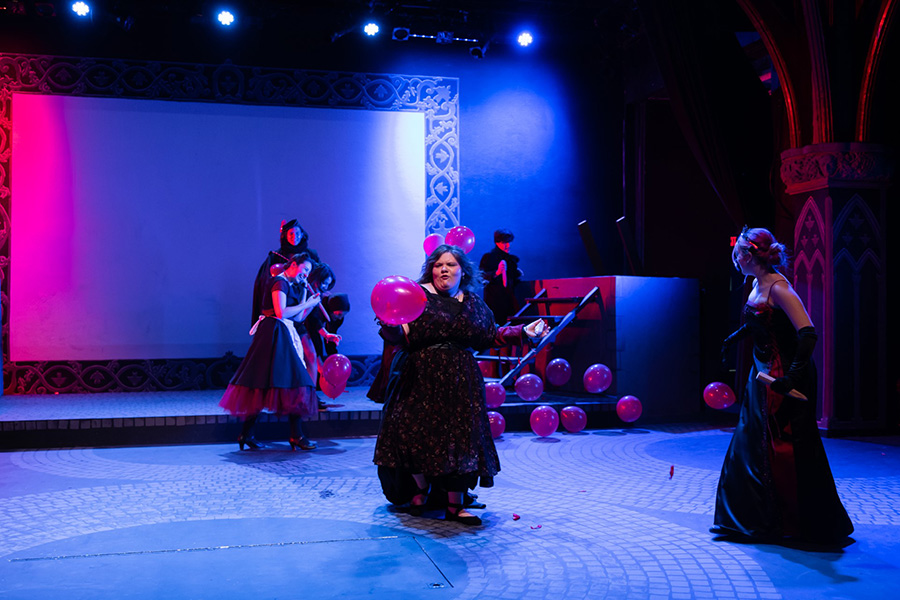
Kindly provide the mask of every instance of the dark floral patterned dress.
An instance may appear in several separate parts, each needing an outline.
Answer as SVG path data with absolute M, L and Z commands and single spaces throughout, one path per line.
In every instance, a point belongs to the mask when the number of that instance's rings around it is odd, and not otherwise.
M 490 485 L 492 477 L 501 470 L 488 420 L 483 377 L 471 350 L 487 348 L 500 343 L 522 340 L 522 326 L 497 328 L 490 310 L 477 295 L 466 292 L 463 301 L 430 293 L 426 289 L 427 301 L 423 314 L 409 325 L 409 332 L 394 363 L 394 372 L 388 391 L 381 429 L 376 444 L 374 462 L 382 467 L 456 480 L 457 485 L 444 486 L 453 492 L 460 482 L 471 488 L 480 476 L 483 485 Z

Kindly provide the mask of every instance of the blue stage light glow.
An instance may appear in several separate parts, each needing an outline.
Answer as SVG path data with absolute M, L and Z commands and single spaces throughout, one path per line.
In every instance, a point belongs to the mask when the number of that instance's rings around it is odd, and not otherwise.
M 530 45 L 534 40 L 534 39 L 531 33 L 527 31 L 522 31 L 519 35 L 517 39 L 518 42 L 521 46 L 526 47 Z
M 71 8 L 78 16 L 83 17 L 87 16 L 91 10 L 90 6 L 84 1 L 79 1 L 72 4 Z
M 218 22 L 223 26 L 230 26 L 234 23 L 236 19 L 233 13 L 228 10 L 222 10 L 218 13 L 217 18 Z
M 370 22 L 365 25 L 363 30 L 366 34 L 370 36 L 374 36 L 378 33 L 380 29 L 378 25 L 374 22 Z

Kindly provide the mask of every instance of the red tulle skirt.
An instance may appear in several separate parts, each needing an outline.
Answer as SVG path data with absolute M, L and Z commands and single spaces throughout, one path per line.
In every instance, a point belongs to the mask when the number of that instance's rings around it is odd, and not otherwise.
M 280 415 L 291 415 L 309 416 L 318 412 L 318 401 L 314 390 L 309 387 L 305 387 L 289 389 L 283 388 L 256 389 L 233 384 L 229 384 L 219 405 L 231 414 L 244 417 L 254 415 L 263 411 L 270 412 Z

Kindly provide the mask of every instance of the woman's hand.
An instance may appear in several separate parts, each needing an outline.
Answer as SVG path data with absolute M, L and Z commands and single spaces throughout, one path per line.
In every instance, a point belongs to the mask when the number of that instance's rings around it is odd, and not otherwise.
M 525 333 L 530 339 L 535 340 L 540 339 L 548 335 L 549 335 L 550 329 L 542 318 L 532 322 L 524 328 Z
M 333 334 L 327 331 L 324 335 L 325 340 L 328 342 L 333 343 L 338 346 L 342 339 L 342 337 L 337 334 Z

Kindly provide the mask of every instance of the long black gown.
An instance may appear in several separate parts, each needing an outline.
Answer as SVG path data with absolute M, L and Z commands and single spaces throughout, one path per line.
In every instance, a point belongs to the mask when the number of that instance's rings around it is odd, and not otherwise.
M 797 389 L 810 400 L 804 401 L 778 394 L 755 378 L 760 370 L 776 378 L 782 376 L 790 366 L 797 347 L 797 333 L 784 311 L 765 304 L 748 304 L 744 307 L 744 319 L 752 336 L 754 362 L 746 388 L 738 422 L 723 464 L 718 487 L 713 531 L 762 539 L 793 537 L 819 542 L 838 541 L 853 532 L 853 526 L 838 496 L 816 422 L 816 369 L 811 360 Z
M 477 295 L 466 292 L 463 301 L 430 293 L 426 289 L 427 301 L 423 314 L 409 325 L 407 341 L 394 361 L 395 373 L 389 386 L 381 428 L 375 448 L 374 462 L 383 468 L 396 470 L 402 473 L 422 473 L 434 481 L 439 480 L 448 491 L 461 491 L 475 486 L 479 477 L 483 486 L 492 484 L 492 479 L 501 469 L 490 428 L 485 401 L 484 378 L 470 349 L 484 349 L 496 344 L 522 340 L 522 325 L 497 329 L 491 311 Z M 386 487 L 386 493 L 393 502 L 404 502 L 390 496 Z

